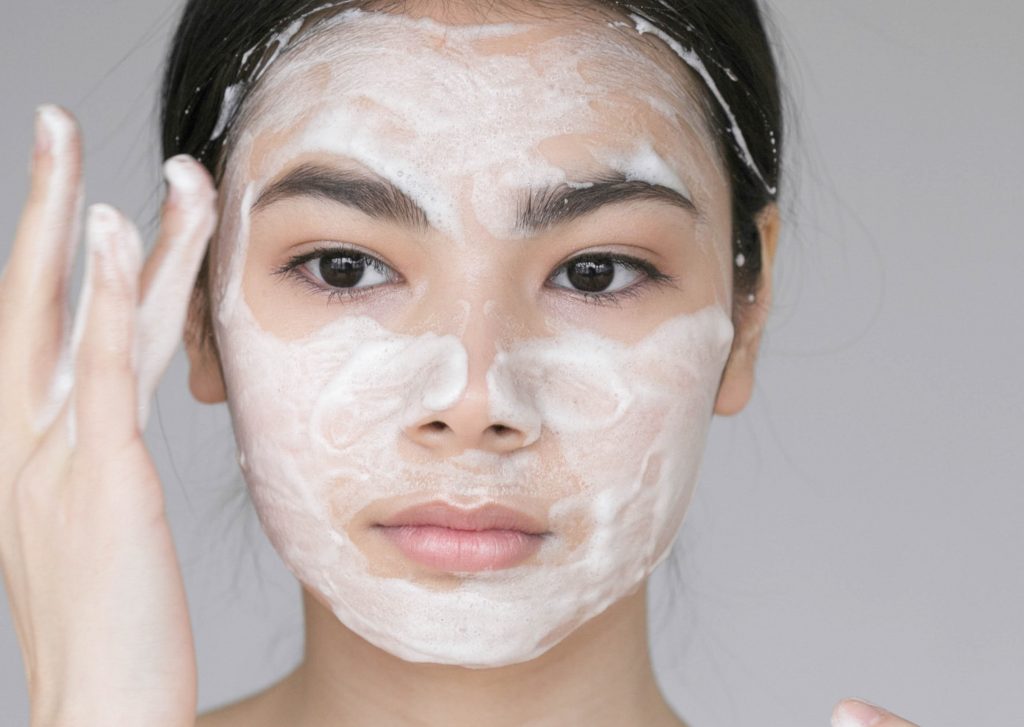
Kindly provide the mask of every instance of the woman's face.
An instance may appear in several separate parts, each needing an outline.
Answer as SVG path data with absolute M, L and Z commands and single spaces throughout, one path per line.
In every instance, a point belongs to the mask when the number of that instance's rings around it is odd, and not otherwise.
M 530 20 L 513 24 L 451 25 L 394 15 L 347 12 L 271 66 L 236 129 L 222 189 L 224 207 L 212 278 L 215 328 L 243 471 L 263 526 L 282 557 L 308 590 L 362 637 L 404 659 L 485 667 L 533 659 L 642 583 L 668 552 L 691 500 L 715 396 L 732 342 L 729 190 L 699 104 L 677 58 L 642 39 L 628 24 L 592 19 Z M 399 515 L 409 507 L 440 503 L 458 511 L 495 504 L 521 512 L 523 522 L 497 519 L 487 533 L 431 528 Z

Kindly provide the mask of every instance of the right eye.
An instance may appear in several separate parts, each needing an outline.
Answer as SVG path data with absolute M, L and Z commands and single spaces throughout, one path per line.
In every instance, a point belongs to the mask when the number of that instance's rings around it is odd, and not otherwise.
M 396 281 L 400 278 L 390 267 L 378 259 L 365 253 L 349 248 L 336 247 L 317 249 L 291 259 L 276 272 L 280 274 L 296 276 L 302 281 L 326 294 L 331 298 L 358 295 L 369 289 Z

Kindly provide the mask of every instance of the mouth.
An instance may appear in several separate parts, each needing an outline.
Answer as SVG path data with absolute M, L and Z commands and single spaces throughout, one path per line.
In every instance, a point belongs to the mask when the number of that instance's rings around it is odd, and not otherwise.
M 409 559 L 425 567 L 447 572 L 472 572 L 496 570 L 514 567 L 536 553 L 549 533 L 540 521 L 523 512 L 496 504 L 470 509 L 459 509 L 443 503 L 435 502 L 402 510 L 374 526 Z

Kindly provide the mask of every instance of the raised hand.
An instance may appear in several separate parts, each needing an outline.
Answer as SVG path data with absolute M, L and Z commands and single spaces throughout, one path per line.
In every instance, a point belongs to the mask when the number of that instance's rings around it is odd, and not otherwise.
M 116 210 L 100 204 L 88 210 L 86 276 L 73 327 L 69 323 L 67 298 L 81 215 L 81 144 L 76 122 L 66 111 L 48 105 L 38 112 L 31 189 L 7 266 L 0 275 L 0 561 L 27 676 L 33 725 L 194 725 L 196 708 L 196 667 L 192 634 L 180 569 L 164 510 L 163 488 L 141 437 L 149 401 L 181 335 L 192 285 L 215 222 L 215 193 L 207 171 L 189 157 L 172 158 L 164 168 L 170 187 L 156 248 L 145 265 L 137 229 Z
M 837 704 L 833 711 L 831 721 L 832 727 L 917 727 L 912 723 L 894 715 L 879 707 L 854 699 L 846 699 Z

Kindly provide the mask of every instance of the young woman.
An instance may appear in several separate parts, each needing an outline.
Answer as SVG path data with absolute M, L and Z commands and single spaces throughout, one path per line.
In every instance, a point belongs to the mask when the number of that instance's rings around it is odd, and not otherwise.
M 169 188 L 159 240 L 147 260 L 132 224 L 106 205 L 86 214 L 87 273 L 74 326 L 63 316 L 80 212 L 80 142 L 73 118 L 53 106 L 39 110 L 32 191 L 0 289 L 0 513 L 0 553 L 27 670 L 34 725 L 681 725 L 656 686 L 647 652 L 646 579 L 667 554 L 690 504 L 710 416 L 738 413 L 749 399 L 760 336 L 770 304 L 783 135 L 776 68 L 755 2 L 252 2 L 238 5 L 192 0 L 185 9 L 166 70 L 164 133 Z M 140 439 L 150 396 L 184 329 L 195 398 L 231 407 L 242 473 L 266 533 L 303 587 L 307 650 L 301 667 L 268 690 L 197 719 L 195 659 L 186 602 L 156 473 Z M 852 699 L 836 706 L 834 724 L 909 725 Z

